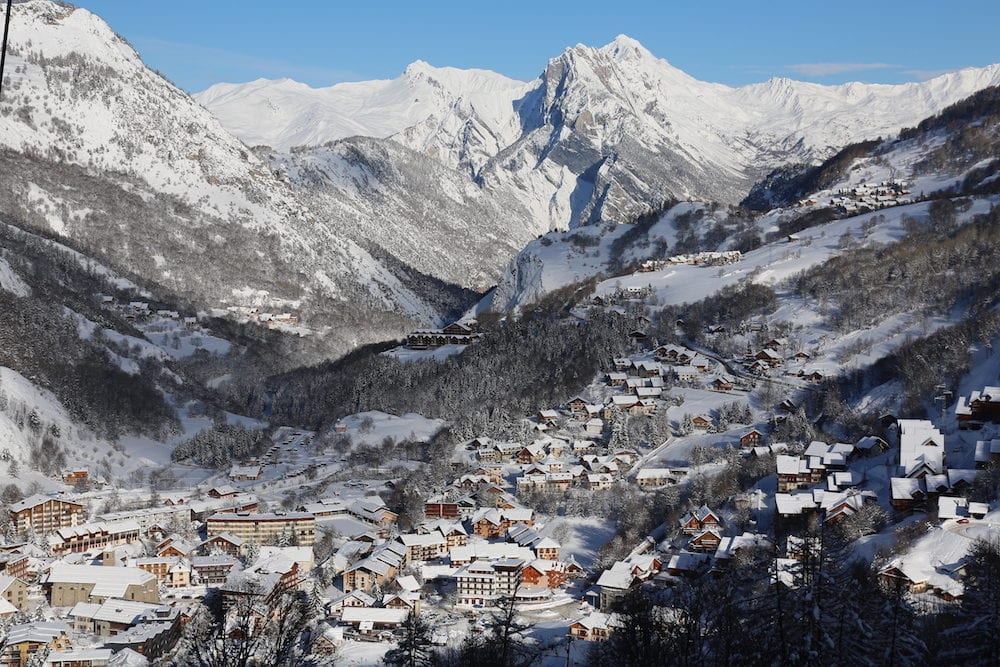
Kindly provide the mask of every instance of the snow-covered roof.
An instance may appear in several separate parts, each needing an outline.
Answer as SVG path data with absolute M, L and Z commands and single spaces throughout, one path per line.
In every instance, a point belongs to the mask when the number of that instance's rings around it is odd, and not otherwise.
M 409 613 L 409 609 L 366 607 L 345 607 L 342 612 L 341 620 L 345 623 L 361 623 L 366 621 L 375 623 L 386 624 L 402 624 L 406 619 Z
M 49 584 L 64 583 L 95 584 L 90 595 L 100 597 L 123 597 L 130 585 L 142 585 L 156 579 L 154 575 L 137 568 L 121 567 L 109 567 L 85 565 L 72 565 L 58 562 L 53 564 L 45 577 L 44 581 Z
M 943 472 L 944 444 L 944 436 L 930 421 L 913 419 L 899 419 L 897 425 L 899 430 L 900 452 L 900 464 L 904 475 L 908 475 L 922 468 L 938 473 Z

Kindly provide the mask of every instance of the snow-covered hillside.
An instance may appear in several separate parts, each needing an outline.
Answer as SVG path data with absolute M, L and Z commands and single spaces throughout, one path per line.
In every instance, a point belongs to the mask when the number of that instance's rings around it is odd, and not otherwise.
M 439 296 L 416 293 L 414 282 L 357 242 L 351 226 L 369 218 L 370 206 L 359 210 L 346 201 L 315 211 L 304 197 L 190 97 L 146 66 L 131 46 L 91 12 L 45 0 L 32 0 L 14 5 L 7 72 L 10 82 L 0 109 L 0 157 L 6 177 L 0 187 L 0 210 L 22 223 L 71 238 L 96 257 L 208 306 L 242 305 L 297 312 L 321 330 L 330 323 L 368 321 L 369 327 L 331 335 L 333 348 L 341 350 L 356 343 L 403 332 L 414 320 L 428 325 L 439 322 Z M 214 261 L 204 262 L 204 252 L 210 252 Z
M 900 239 L 907 218 L 925 219 L 931 195 L 960 194 L 961 187 L 980 188 L 982 196 L 968 210 L 983 214 L 996 199 L 989 184 L 997 179 L 995 146 L 1000 145 L 1000 130 L 988 91 L 962 102 L 976 111 L 963 112 L 969 119 L 930 118 L 920 129 L 904 133 L 898 138 L 878 142 L 826 171 L 828 185 L 789 206 L 758 215 L 732 207 L 693 202 L 668 204 L 663 212 L 632 225 L 589 225 L 567 232 L 552 232 L 530 242 L 508 265 L 497 285 L 476 308 L 505 311 L 520 307 L 565 286 L 598 278 L 597 295 L 606 296 L 620 289 L 654 287 L 662 304 L 698 301 L 726 285 L 748 280 L 772 284 L 839 253 L 845 233 L 857 240 L 884 243 Z M 670 265 L 651 272 L 635 271 L 636 262 L 698 251 L 720 251 L 733 249 L 745 251 L 738 262 L 721 267 Z M 850 192 L 870 190 L 885 181 L 901 184 L 909 194 L 880 203 Z M 806 231 L 789 236 L 790 232 L 806 227 Z
M 270 80 L 261 79 L 247 84 L 217 84 L 196 95 L 196 99 L 220 118 L 226 126 L 249 145 L 264 144 L 285 151 L 295 146 L 320 145 L 330 141 L 355 136 L 382 138 L 404 133 L 406 145 L 415 149 L 437 154 L 451 162 L 463 157 L 450 140 L 477 124 L 484 154 L 493 155 L 516 138 L 520 130 L 513 112 L 531 85 L 488 71 L 433 67 L 422 61 L 413 62 L 397 79 L 347 83 L 316 89 L 290 79 Z
M 733 202 L 743 198 L 752 182 L 770 169 L 791 162 L 817 162 L 845 144 L 893 133 L 982 88 L 1000 83 L 1000 65 L 958 71 L 924 82 L 892 86 L 852 83 L 834 87 L 779 79 L 737 88 L 700 81 L 654 56 L 636 41 L 622 35 L 604 47 L 574 46 L 549 62 L 537 80 L 523 84 L 480 70 L 463 71 L 414 63 L 396 80 L 343 84 L 317 90 L 288 80 L 216 85 L 195 97 L 249 143 L 265 143 L 280 149 L 303 143 L 318 144 L 359 134 L 389 138 L 469 173 L 487 188 L 508 187 L 552 229 L 596 219 L 624 220 L 650 209 L 670 195 Z

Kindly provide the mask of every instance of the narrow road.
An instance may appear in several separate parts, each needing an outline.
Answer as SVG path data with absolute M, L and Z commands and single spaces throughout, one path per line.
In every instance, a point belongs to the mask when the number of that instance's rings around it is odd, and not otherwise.
M 633 479 L 635 475 L 648 461 L 657 456 L 666 448 L 676 440 L 676 436 L 671 435 L 662 443 L 639 458 L 628 471 L 625 475 L 625 479 Z

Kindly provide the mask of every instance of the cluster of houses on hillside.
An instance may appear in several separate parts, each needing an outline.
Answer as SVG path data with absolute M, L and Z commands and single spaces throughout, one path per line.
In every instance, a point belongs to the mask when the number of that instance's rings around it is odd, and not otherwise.
M 629 304 L 641 304 L 654 295 L 654 291 L 651 285 L 646 286 L 637 286 L 619 287 L 606 294 L 594 296 L 591 301 L 592 305 L 601 307 L 605 306 Z
M 855 186 L 838 189 L 830 199 L 830 204 L 841 214 L 852 215 L 894 206 L 911 203 L 914 199 L 907 183 L 896 180 L 891 180 L 878 183 L 861 183 Z M 809 198 L 798 202 L 798 206 L 811 206 L 817 203 L 815 199 Z
M 739 251 L 710 251 L 677 255 L 664 259 L 652 259 L 642 262 L 638 270 L 640 272 L 652 272 L 663 269 L 667 266 L 683 264 L 699 266 L 716 266 L 734 263 L 741 260 L 743 254 Z
M 803 350 L 796 350 L 792 353 L 790 342 L 784 338 L 772 338 L 758 350 L 748 349 L 743 358 L 743 367 L 750 373 L 756 376 L 765 377 L 773 375 L 777 369 L 785 368 L 786 374 L 811 383 L 821 382 L 827 378 L 821 371 L 808 369 L 804 365 L 811 359 L 811 355 Z
M 300 317 L 296 314 L 288 312 L 281 313 L 263 312 L 260 308 L 252 306 L 237 306 L 230 306 L 226 309 L 230 315 L 240 321 L 248 321 L 258 323 L 268 328 L 277 328 L 297 325 L 300 324 Z
M 584 617 L 569 629 L 576 638 L 601 641 L 614 631 L 613 602 L 634 586 L 671 586 L 678 577 L 699 577 L 725 567 L 735 550 L 761 548 L 768 554 L 780 548 L 772 585 L 793 586 L 808 544 L 799 534 L 811 525 L 837 523 L 886 500 L 879 492 L 888 482 L 889 502 L 898 513 L 924 509 L 942 521 L 954 520 L 960 524 L 983 517 L 991 510 L 987 504 L 968 500 L 977 471 L 947 467 L 943 435 L 930 421 L 899 419 L 891 429 L 894 445 L 879 436 L 866 436 L 852 444 L 815 441 L 805 446 L 766 442 L 766 437 L 755 429 L 746 433 L 739 452 L 745 456 L 773 458 L 777 484 L 771 503 L 764 491 L 754 490 L 731 498 L 721 512 L 705 506 L 691 508 L 659 545 L 647 540 L 632 554 L 600 574 L 593 596 L 602 612 Z M 949 601 L 961 597 L 961 580 L 969 538 L 950 530 L 932 532 L 925 538 L 933 559 L 917 547 L 893 560 L 879 573 L 883 579 L 903 581 L 911 593 L 930 593 Z M 746 509 L 766 510 L 773 506 L 776 532 L 785 544 L 772 544 L 769 536 L 731 529 L 725 516 Z M 978 459 L 1000 458 L 1000 439 L 980 442 Z M 953 561 L 946 558 L 951 549 L 957 553 Z M 933 566 L 934 559 L 942 559 L 946 565 Z
M 406 347 L 415 350 L 422 350 L 440 347 L 444 345 L 468 345 L 479 341 L 483 337 L 477 320 L 471 319 L 454 322 L 441 329 L 416 330 L 407 335 L 405 343 Z
M 884 181 L 877 184 L 863 183 L 853 187 L 840 189 L 830 201 L 841 214 L 855 214 L 909 203 L 913 201 L 908 185 L 901 181 Z
M 72 493 L 33 496 L 9 505 L 7 512 L 11 532 L 24 539 L 0 545 L 0 621 L 11 624 L 0 657 L 2 665 L 28 665 L 39 654 L 47 654 L 49 663 L 87 667 L 104 667 L 113 656 L 135 654 L 135 665 L 153 661 L 172 650 L 193 610 L 192 603 L 215 589 L 227 610 L 243 613 L 249 595 L 254 609 L 264 620 L 281 606 L 284 592 L 315 589 L 316 580 L 309 575 L 317 565 L 332 568 L 345 582 L 344 589 L 318 590 L 319 598 L 335 606 L 359 606 L 358 600 L 345 595 L 356 589 L 370 589 L 378 574 L 389 591 L 395 574 L 414 560 L 427 558 L 438 542 L 434 539 L 395 538 L 397 517 L 378 496 L 311 503 L 294 511 L 259 512 L 257 497 L 229 486 L 211 487 L 202 499 L 180 492 L 162 494 L 158 506 L 91 516 L 85 500 Z M 317 523 L 340 516 L 348 516 L 364 530 L 348 543 L 356 547 L 348 559 L 340 551 L 327 562 L 315 564 L 313 546 L 317 536 Z M 408 611 L 420 603 L 419 587 L 406 580 L 393 596 L 380 596 L 369 606 Z M 435 528 L 446 546 L 466 545 L 463 525 L 445 522 Z M 539 544 L 514 531 L 510 535 L 538 548 L 530 553 L 551 556 L 551 544 Z M 43 627 L 26 619 L 41 608 L 53 621 Z M 529 511 L 521 522 L 530 525 L 533 519 Z M 374 564 L 398 558 L 385 568 Z
M 139 322 L 145 322 L 155 318 L 177 321 L 189 329 L 194 329 L 198 327 L 198 318 L 194 316 L 182 316 L 178 311 L 165 309 L 153 309 L 149 302 L 141 300 L 125 301 L 118 301 L 115 297 L 108 295 L 96 295 L 102 307 L 118 312 L 128 321 Z

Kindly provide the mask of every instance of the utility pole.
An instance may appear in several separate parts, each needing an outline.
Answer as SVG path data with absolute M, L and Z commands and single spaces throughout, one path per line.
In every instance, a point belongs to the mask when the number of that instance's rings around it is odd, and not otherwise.
M 2 43 L 2 47 L 0 47 L 0 100 L 2 100 L 3 85 L 5 64 L 9 30 L 10 20 L 12 12 L 12 0 L 7 0 Z

